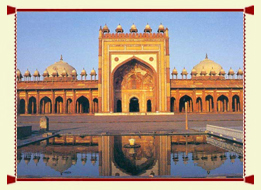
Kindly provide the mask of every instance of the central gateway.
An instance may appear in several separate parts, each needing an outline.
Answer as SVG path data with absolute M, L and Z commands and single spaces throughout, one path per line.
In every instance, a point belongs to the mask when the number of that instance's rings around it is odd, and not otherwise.
M 99 109 L 103 113 L 124 112 L 122 113 L 135 112 L 170 112 L 170 95 L 169 60 L 169 45 L 168 28 L 160 30 L 156 33 L 137 33 L 137 30 L 130 30 L 131 33 L 109 33 L 109 29 L 104 28 L 99 31 L 99 73 L 98 89 L 99 103 Z

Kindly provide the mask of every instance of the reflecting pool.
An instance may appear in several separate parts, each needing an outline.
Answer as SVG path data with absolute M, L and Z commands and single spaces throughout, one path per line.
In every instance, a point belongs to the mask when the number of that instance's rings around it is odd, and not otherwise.
M 93 178 L 104 177 L 168 177 L 184 178 L 219 177 L 237 177 L 242 178 L 243 172 L 243 149 L 242 144 L 233 143 L 216 137 L 204 135 L 181 135 L 127 136 L 78 136 L 68 135 L 56 137 L 23 147 L 17 150 L 17 172 L 18 178 L 46 178 L 50 177 L 55 178 L 60 177 L 64 178 L 68 177 L 83 178 L 89 177 Z M 129 144 L 134 141 L 134 146 Z

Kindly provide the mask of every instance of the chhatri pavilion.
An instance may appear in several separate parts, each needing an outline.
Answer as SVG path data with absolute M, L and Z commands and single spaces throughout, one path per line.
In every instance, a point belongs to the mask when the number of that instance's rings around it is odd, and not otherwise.
M 194 66 L 191 71 L 187 71 L 185 67 L 182 71 L 178 71 L 174 68 L 171 73 L 169 63 L 169 34 L 168 29 L 161 24 L 156 33 L 152 33 L 151 27 L 147 24 L 142 33 L 139 33 L 134 23 L 126 34 L 120 24 L 116 27 L 115 33 L 111 33 L 107 25 L 99 29 L 98 71 L 93 70 L 88 73 L 84 68 L 81 72 L 77 72 L 75 68 L 64 61 L 62 55 L 59 61 L 49 66 L 41 74 L 37 69 L 33 74 L 28 69 L 23 75 L 17 68 L 17 110 L 18 114 L 80 114 L 84 113 L 89 114 L 112 114 L 125 115 L 131 112 L 137 112 L 141 114 L 171 114 L 185 111 L 185 102 L 187 102 L 189 112 L 243 112 L 243 70 L 239 68 L 238 72 L 234 72 L 231 68 L 226 72 L 221 65 L 209 59 L 207 55 L 204 60 Z

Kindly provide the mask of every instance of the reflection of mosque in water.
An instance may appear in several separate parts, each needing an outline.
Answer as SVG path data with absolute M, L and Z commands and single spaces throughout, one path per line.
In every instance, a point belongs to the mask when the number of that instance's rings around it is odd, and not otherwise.
M 233 164 L 238 157 L 242 163 L 243 155 L 233 153 L 229 153 L 225 150 L 207 143 L 207 137 L 204 135 L 194 135 L 192 136 L 84 136 L 69 136 L 57 137 L 44 141 L 37 145 L 32 145 L 18 149 L 17 163 L 19 164 L 22 158 L 27 165 L 32 160 L 37 165 L 40 160 L 47 166 L 57 171 L 62 175 L 64 173 L 70 173 L 69 169 L 74 165 L 80 166 L 80 161 L 83 166 L 90 160 L 93 166 L 99 167 L 99 176 L 105 176 L 164 176 L 171 175 L 171 159 L 173 159 L 173 165 L 180 164 L 186 165 L 189 162 L 193 162 L 195 166 L 201 167 L 208 174 L 213 170 L 220 167 L 226 160 L 230 159 Z M 135 143 L 141 145 L 140 148 L 125 148 L 124 145 L 129 144 L 129 138 L 135 139 Z M 92 155 L 87 158 L 87 153 Z

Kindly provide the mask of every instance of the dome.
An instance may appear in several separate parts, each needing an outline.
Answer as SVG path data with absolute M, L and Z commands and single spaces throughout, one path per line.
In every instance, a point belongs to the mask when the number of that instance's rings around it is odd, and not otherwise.
M 74 68 L 71 73 L 71 77 L 72 76 L 76 77 L 77 76 L 77 72 Z
M 80 75 L 83 76 L 87 76 L 86 70 L 83 68 L 83 70 L 82 70 Z
M 148 33 L 152 32 L 152 30 L 149 24 L 147 22 L 147 25 L 145 27 L 144 32 L 148 32 Z
M 131 29 L 137 29 L 134 23 L 133 24 L 131 27 Z
M 43 73 L 43 75 L 41 76 L 45 77 L 49 77 L 49 72 L 48 74 L 47 68 Z
M 230 68 L 229 72 L 228 70 L 228 75 L 234 75 L 235 74 L 232 68 Z
M 216 73 L 213 67 L 212 68 L 210 71 L 209 75 L 216 75 Z
M 30 70 L 29 72 L 28 68 L 24 74 L 25 77 L 31 77 Z
M 35 77 L 40 77 L 39 70 L 38 72 L 37 68 L 33 75 Z
M 102 30 L 104 32 L 105 32 L 109 33 L 110 31 L 107 25 L 105 23 L 105 25 Z
M 130 32 L 138 32 L 138 31 L 134 23 L 133 24 L 131 27 Z
M 62 156 L 60 156 L 56 155 L 56 159 L 52 160 L 54 159 L 50 159 L 47 163 L 46 165 L 53 169 L 61 174 L 65 171 L 69 169 L 72 165 L 72 160 L 71 156 L 68 156 L 68 160 L 67 158 L 66 163 L 64 163 L 64 159 L 63 161 Z
M 178 75 L 178 73 L 175 67 L 174 68 L 172 71 L 172 75 Z
M 55 70 L 54 69 L 51 76 L 54 77 L 58 77 L 58 72 Z
M 68 76 L 67 75 L 67 72 L 65 68 L 63 69 L 65 70 L 63 70 L 61 75 L 64 77 Z
M 90 74 L 91 76 L 96 75 L 97 75 L 95 69 L 94 71 L 94 67 Z
M 123 30 L 121 25 L 119 24 L 115 30 L 117 33 L 123 33 Z
M 191 70 L 191 75 L 192 75 L 196 76 L 197 74 L 197 72 L 195 68 L 193 66 L 192 72 Z
M 23 79 L 23 77 L 19 69 L 18 68 L 16 72 L 17 78 L 21 79 L 22 77 Z
M 225 75 L 226 74 L 223 68 L 221 66 L 221 69 L 219 73 L 219 75 Z
M 185 66 L 184 69 L 182 71 L 181 75 L 187 75 L 188 74 L 186 68 L 185 70 Z
M 207 73 L 205 69 L 204 70 L 204 66 L 203 66 L 201 71 L 200 74 L 200 75 L 204 75 L 204 77 Z
M 163 23 L 161 23 L 158 28 L 158 32 L 163 32 L 163 34 L 165 30 L 163 25 L 161 24 Z
M 108 30 L 108 27 L 105 23 L 105 27 L 104 25 L 103 30 Z
M 243 75 L 243 71 L 240 67 L 238 71 L 237 70 L 237 75 Z
M 198 64 L 194 66 L 195 70 L 198 72 L 196 73 L 201 73 L 203 66 L 205 71 L 206 71 L 206 75 L 209 76 L 211 70 L 213 71 L 211 72 L 219 73 L 222 68 L 221 65 L 220 65 L 217 63 L 207 58 L 209 57 L 206 54 L 206 58 Z
M 65 70 L 69 77 L 73 76 L 71 74 L 72 72 L 75 68 L 70 65 L 66 62 L 63 61 L 62 54 L 60 60 L 61 61 L 56 62 L 48 67 L 46 68 L 48 69 L 46 69 L 49 74 L 53 75 L 53 73 L 57 73 L 58 75 L 56 76 L 62 77 L 62 74 L 64 70 Z

